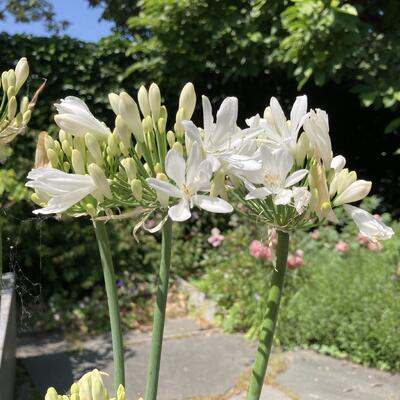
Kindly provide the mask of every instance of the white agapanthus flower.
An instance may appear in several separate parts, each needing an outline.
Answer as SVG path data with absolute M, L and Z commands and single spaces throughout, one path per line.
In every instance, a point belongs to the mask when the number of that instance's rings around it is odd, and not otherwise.
M 211 162 L 213 171 L 217 171 L 221 168 L 227 173 L 234 173 L 234 171 L 253 171 L 260 168 L 260 163 L 254 159 L 253 154 L 255 150 L 254 145 L 248 144 L 249 140 L 255 135 L 255 129 L 248 129 L 242 130 L 237 127 L 238 105 L 238 99 L 234 97 L 225 98 L 218 111 L 215 124 L 210 101 L 206 96 L 202 96 L 203 116 L 203 120 L 204 127 L 202 132 L 198 129 L 192 121 L 181 121 L 187 136 L 191 141 L 198 143 L 206 154 L 207 159 Z
M 67 210 L 90 194 L 100 200 L 105 198 L 103 197 L 112 198 L 112 195 L 106 179 L 100 167 L 92 163 L 88 168 L 90 175 L 83 175 L 67 173 L 53 168 L 40 168 L 31 170 L 27 177 L 30 180 L 25 185 L 35 190 L 43 200 L 47 203 L 46 207 L 32 211 L 36 214 L 46 214 L 61 213 Z
M 343 205 L 345 209 L 353 219 L 362 234 L 374 241 L 387 240 L 391 238 L 394 234 L 393 229 L 387 226 L 381 221 L 366 211 L 357 207 L 349 205 Z
M 54 105 L 59 113 L 54 118 L 58 126 L 65 131 L 73 135 L 83 137 L 88 133 L 93 134 L 98 140 L 106 140 L 111 133 L 110 129 L 103 123 L 93 116 L 85 102 L 78 98 L 73 96 L 69 96 Z
M 307 115 L 307 96 L 303 95 L 296 98 L 290 113 L 290 120 L 288 121 L 278 101 L 275 97 L 271 98 L 269 107 L 267 107 L 264 113 L 264 119 L 257 115 L 246 120 L 246 122 L 250 128 L 262 128 L 261 136 L 265 138 L 266 143 L 271 147 L 276 149 L 285 148 L 292 153 L 294 152 L 299 132 Z
M 304 122 L 303 126 L 306 134 L 310 142 L 314 147 L 317 156 L 321 158 L 324 163 L 325 167 L 331 166 L 332 158 L 332 148 L 331 141 L 329 133 L 329 122 L 327 113 L 325 111 L 318 109 L 314 110 L 310 110 L 307 117 Z
M 256 199 L 263 199 L 269 196 L 273 196 L 274 204 L 279 205 L 289 204 L 293 196 L 293 191 L 289 188 L 302 180 L 309 172 L 305 169 L 301 169 L 294 172 L 290 173 L 294 163 L 293 157 L 288 150 L 283 148 L 276 150 L 271 150 L 267 145 L 262 145 L 260 149 L 260 156 L 262 163 L 262 169 L 258 171 L 245 174 L 245 182 L 249 192 L 246 198 L 247 200 Z M 301 210 L 304 208 L 304 203 L 307 196 L 309 202 L 308 196 L 296 189 L 296 201 L 297 205 L 296 209 Z M 260 188 L 255 185 L 262 185 Z
M 212 174 L 212 166 L 210 161 L 202 159 L 200 146 L 197 142 L 193 143 L 187 162 L 176 150 L 170 150 L 167 155 L 165 164 L 166 174 L 175 182 L 175 186 L 171 183 L 148 177 L 147 181 L 150 186 L 157 191 L 165 195 L 180 199 L 179 203 L 169 208 L 168 213 L 170 218 L 175 221 L 184 221 L 190 218 L 191 214 L 191 207 L 196 206 L 210 212 L 219 213 L 228 213 L 233 211 L 232 207 L 229 203 L 222 199 L 217 197 L 213 197 L 203 194 L 198 194 L 198 192 L 206 192 L 210 189 Z

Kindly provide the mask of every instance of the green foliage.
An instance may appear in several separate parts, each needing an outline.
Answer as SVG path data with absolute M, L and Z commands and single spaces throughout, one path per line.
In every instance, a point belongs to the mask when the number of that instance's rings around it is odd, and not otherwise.
M 16 22 L 23 23 L 42 21 L 48 31 L 58 33 L 68 27 L 69 22 L 65 20 L 57 20 L 53 5 L 48 0 L 0 0 L 0 19 L 5 19 L 6 17 L 5 12 L 9 13 L 14 17 Z
M 384 248 L 378 252 L 372 252 L 358 242 L 355 226 L 349 223 L 339 231 L 332 227 L 325 227 L 318 230 L 319 237 L 312 240 L 309 233 L 298 233 L 291 238 L 291 251 L 301 248 L 304 252 L 304 265 L 293 271 L 289 270 L 286 276 L 284 296 L 279 317 L 276 340 L 285 347 L 301 346 L 310 347 L 337 356 L 346 356 L 359 363 L 392 370 L 400 370 L 400 343 L 397 332 L 400 321 L 400 305 L 396 300 L 400 294 L 400 241 L 397 236 L 383 244 Z M 245 226 L 226 233 L 222 246 L 205 252 L 202 263 L 205 275 L 195 283 L 210 297 L 216 301 L 219 307 L 219 322 L 225 330 L 246 330 L 250 336 L 258 336 L 266 306 L 270 275 L 273 267 L 270 263 L 256 259 L 249 254 L 247 249 L 253 239 L 265 239 L 265 235 Z M 339 239 L 349 243 L 349 251 L 343 255 L 334 249 Z M 392 225 L 397 233 L 400 227 L 398 223 Z M 340 218 L 345 221 L 344 215 Z

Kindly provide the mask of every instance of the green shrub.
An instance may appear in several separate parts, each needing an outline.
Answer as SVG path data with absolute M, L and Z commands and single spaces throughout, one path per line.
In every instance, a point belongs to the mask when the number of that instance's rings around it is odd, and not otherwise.
M 382 251 L 372 252 L 358 242 L 355 226 L 350 224 L 339 230 L 329 226 L 320 228 L 318 239 L 312 239 L 309 233 L 299 233 L 292 236 L 291 250 L 304 249 L 304 265 L 294 271 L 288 270 L 277 330 L 276 341 L 284 347 L 302 346 L 309 347 L 338 356 L 346 356 L 357 362 L 385 369 L 400 370 L 400 338 L 398 334 L 400 323 L 400 239 L 396 235 L 391 241 L 384 242 Z M 253 239 L 266 238 L 254 228 L 242 227 L 226 233 L 224 242 L 220 247 L 207 251 L 203 258 L 204 276 L 195 283 L 219 304 L 219 323 L 228 331 L 237 330 L 247 331 L 250 336 L 256 336 L 261 326 L 266 305 L 269 282 L 272 267 L 271 263 L 259 260 L 250 255 L 248 248 Z M 345 240 L 349 246 L 348 252 L 342 255 L 334 247 L 339 240 Z M 392 227 L 399 233 L 400 224 L 395 222 Z

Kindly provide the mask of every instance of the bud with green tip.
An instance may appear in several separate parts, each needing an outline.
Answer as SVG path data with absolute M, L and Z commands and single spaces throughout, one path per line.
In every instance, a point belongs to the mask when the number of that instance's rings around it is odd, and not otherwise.
M 22 118 L 22 123 L 25 127 L 28 124 L 31 118 L 31 114 L 32 116 L 31 110 L 28 110 L 24 112 Z
M 143 191 L 143 189 L 141 181 L 138 179 L 133 179 L 131 183 L 131 189 L 134 196 L 137 201 L 142 201 Z
M 108 148 L 107 150 L 108 154 L 112 156 L 116 156 L 119 152 L 118 141 L 117 137 L 115 133 L 109 135 L 107 139 Z
M 62 149 L 64 153 L 65 153 L 67 157 L 71 157 L 72 151 L 72 149 L 69 142 L 67 140 L 63 140 L 62 143 Z
M 112 199 L 112 193 L 108 181 L 102 168 L 98 165 L 94 163 L 91 163 L 88 167 L 88 171 L 96 186 L 99 194 L 109 199 Z
M 100 166 L 104 164 L 102 153 L 99 142 L 98 141 L 95 136 L 88 132 L 85 136 L 85 143 L 88 150 L 90 154 L 98 165 Z
M 45 138 L 44 142 L 45 150 L 47 151 L 49 149 L 54 149 L 54 141 L 52 137 L 48 135 L 46 135 Z
M 7 91 L 7 98 L 10 100 L 13 96 L 17 96 L 16 95 L 15 87 L 14 86 L 10 86 Z
M 153 125 L 152 120 L 150 116 L 146 116 L 142 121 L 143 132 L 144 131 L 146 133 L 152 132 L 153 128 Z
M 161 96 L 160 91 L 158 85 L 153 82 L 150 86 L 149 91 L 149 102 L 152 115 L 153 119 L 153 121 L 158 121 L 160 114 L 161 100 Z
M 196 103 L 196 95 L 195 91 L 194 86 L 191 82 L 188 82 L 183 88 L 180 95 L 179 102 L 179 109 L 184 109 L 187 120 L 191 118 L 194 112 Z
M 145 87 L 141 86 L 139 89 L 138 94 L 138 101 L 140 109 L 144 117 L 149 116 L 151 113 L 149 101 L 148 93 Z
M 108 392 L 105 386 L 100 373 L 98 370 L 93 370 L 91 374 L 92 374 L 91 379 L 92 377 L 92 399 L 95 400 L 109 400 L 109 397 Z
M 210 195 L 214 197 L 220 196 L 224 199 L 227 199 L 227 195 L 225 181 L 225 174 L 223 171 L 219 171 L 215 173 L 213 182 L 212 182 Z
M 75 136 L 73 139 L 73 147 L 81 152 L 82 157 L 85 159 L 86 153 L 86 149 L 85 140 L 83 137 Z
M 119 138 L 126 148 L 130 148 L 131 138 L 131 132 L 125 121 L 122 117 L 121 115 L 117 115 L 115 121 L 115 127 L 114 132 L 118 138 Z
M 3 91 L 6 93 L 8 89 L 9 84 L 8 86 L 7 72 L 5 71 L 4 71 L 1 76 L 1 84 L 3 88 Z
M 26 96 L 25 96 L 21 99 L 20 104 L 20 112 L 23 114 L 28 110 L 29 100 L 30 99 Z
M 141 147 L 139 143 L 138 142 L 135 146 L 135 151 L 139 159 L 141 159 L 143 155 L 143 153 Z
M 303 132 L 300 136 L 295 148 L 294 153 L 295 160 L 297 165 L 302 166 L 304 162 L 306 155 L 307 155 L 310 144 L 309 140 L 306 134 Z
M 157 125 L 158 129 L 159 132 L 163 134 L 164 132 L 165 134 L 166 126 L 167 121 L 163 118 L 159 118 L 158 121 Z
M 163 171 L 160 163 L 156 163 L 154 166 L 154 170 L 156 174 L 164 172 Z

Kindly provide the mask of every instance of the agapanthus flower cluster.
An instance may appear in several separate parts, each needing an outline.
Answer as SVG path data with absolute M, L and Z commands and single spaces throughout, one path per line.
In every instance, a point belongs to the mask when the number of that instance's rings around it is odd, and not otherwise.
M 102 377 L 103 373 L 95 369 L 94 369 L 81 377 L 78 382 L 74 383 L 71 387 L 69 396 L 65 394 L 61 395 L 58 394 L 55 388 L 51 387 L 46 391 L 45 400 L 125 400 L 125 388 L 121 385 L 119 386 L 117 392 L 116 397 L 110 398 L 109 394 Z
M 27 185 L 35 189 L 33 200 L 42 207 L 36 213 L 60 213 L 117 216 L 121 213 L 139 218 L 141 226 L 156 211 L 162 211 L 163 219 L 152 231 L 158 230 L 167 217 L 175 221 L 187 221 L 191 216 L 194 208 L 216 213 L 230 213 L 233 209 L 258 222 L 288 232 L 296 229 L 317 226 L 325 221 L 337 222 L 336 209 L 341 206 L 351 215 L 363 235 L 374 241 L 388 239 L 394 232 L 367 212 L 350 204 L 362 200 L 371 190 L 371 182 L 357 178 L 357 174 L 345 167 L 346 159 L 340 155 L 333 157 L 327 112 L 319 109 L 308 110 L 306 95 L 296 98 L 288 120 L 277 100 L 272 98 L 262 117 L 256 115 L 246 120 L 246 128 L 238 127 L 238 98 L 229 97 L 222 101 L 215 118 L 209 98 L 202 96 L 203 126 L 197 126 L 191 120 L 196 104 L 196 95 L 192 84 L 188 83 L 181 92 L 178 110 L 169 131 L 167 108 L 161 104 L 161 95 L 158 86 L 153 83 L 148 90 L 142 86 L 137 95 L 137 102 L 126 92 L 109 94 L 110 105 L 116 115 L 114 129 L 110 128 L 93 116 L 86 104 L 76 97 L 68 97 L 56 104 L 57 113 L 55 120 L 60 129 L 58 141 L 47 136 L 44 144 L 50 167 L 35 169 L 29 173 Z
M 19 99 L 17 97 L 20 90 L 28 78 L 29 72 L 29 66 L 26 58 L 21 58 L 18 62 L 15 69 L 10 69 L 1 73 L 1 77 L 0 86 L 3 92 L 0 107 L 0 161 L 3 161 L 6 155 L 5 146 L 13 140 L 16 136 L 24 131 L 31 117 L 31 111 L 36 100 L 36 96 L 30 101 L 26 95 Z

